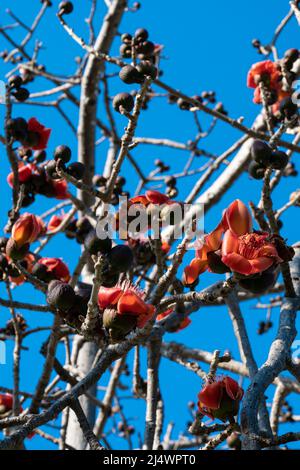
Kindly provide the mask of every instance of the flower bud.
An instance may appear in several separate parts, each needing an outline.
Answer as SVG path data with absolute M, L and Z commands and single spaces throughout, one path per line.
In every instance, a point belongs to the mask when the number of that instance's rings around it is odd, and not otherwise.
M 75 301 L 75 293 L 73 288 L 68 284 L 60 281 L 51 281 L 48 287 L 47 297 L 47 301 L 49 305 L 60 310 L 65 311 L 69 309 L 74 305 Z
M 18 246 L 17 242 L 12 238 L 10 238 L 7 243 L 6 248 L 6 253 L 13 261 L 21 260 L 25 257 L 29 250 L 30 246 L 28 243 L 26 243 L 20 246 Z
M 118 245 L 113 248 L 112 249 L 108 255 L 108 260 L 111 267 L 111 268 L 117 272 L 124 272 L 128 271 L 131 267 L 133 263 L 133 255 L 132 251 L 128 246 L 124 245 Z
M 67 173 L 77 180 L 82 180 L 84 176 L 85 170 L 85 166 L 80 162 L 74 162 L 69 165 L 68 166 L 66 170 Z
M 127 84 L 140 83 L 144 82 L 143 81 L 143 77 L 134 66 L 130 65 L 125 65 L 127 66 L 122 67 L 119 73 L 119 76 L 122 81 Z
M 62 160 L 63 163 L 67 163 L 70 161 L 71 157 L 71 150 L 68 146 L 64 145 L 59 145 L 61 146 L 56 147 L 54 153 L 54 157 L 55 161 L 60 160 L 58 159 Z
M 113 107 L 116 111 L 120 113 L 122 112 L 122 107 L 126 112 L 131 112 L 134 106 L 134 100 L 131 94 L 127 93 L 119 93 L 114 97 L 113 102 Z
M 86 249 L 91 255 L 95 255 L 98 253 L 105 254 L 110 252 L 112 248 L 112 240 L 109 238 L 102 239 L 98 238 L 96 232 L 92 230 L 87 236 L 84 241 L 84 245 Z

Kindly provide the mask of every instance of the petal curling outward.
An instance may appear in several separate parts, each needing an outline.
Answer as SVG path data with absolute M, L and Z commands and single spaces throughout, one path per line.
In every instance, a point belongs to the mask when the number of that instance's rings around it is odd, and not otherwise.
M 223 221 L 225 228 L 229 228 L 235 235 L 239 236 L 248 233 L 252 230 L 252 221 L 251 216 L 245 204 L 238 199 L 231 203 L 229 207 L 225 211 L 223 217 Z
M 190 285 L 194 283 L 197 279 L 199 275 L 205 271 L 208 267 L 208 265 L 207 260 L 203 260 L 196 258 L 194 258 L 189 265 L 185 267 L 184 272 L 184 284 L 186 285 Z
M 244 257 L 236 253 L 230 253 L 230 254 L 222 256 L 222 262 L 226 265 L 233 271 L 237 272 L 241 274 L 248 275 L 252 273 L 252 266 L 250 262 Z
M 148 306 L 133 290 L 127 289 L 120 298 L 118 302 L 118 313 L 120 314 L 124 313 L 135 315 L 147 315 L 149 312 Z
M 201 404 L 208 408 L 213 409 L 217 409 L 220 407 L 220 403 L 223 395 L 223 387 L 221 381 L 215 381 L 217 382 L 210 383 L 205 386 L 198 395 L 199 400 Z
M 105 287 L 101 286 L 98 293 L 98 304 L 101 309 L 105 309 L 106 308 L 110 305 L 116 305 L 123 293 L 122 289 L 119 287 Z
M 227 395 L 234 400 L 240 400 L 243 396 L 244 392 L 237 382 L 228 376 L 226 376 L 223 380 L 225 387 Z

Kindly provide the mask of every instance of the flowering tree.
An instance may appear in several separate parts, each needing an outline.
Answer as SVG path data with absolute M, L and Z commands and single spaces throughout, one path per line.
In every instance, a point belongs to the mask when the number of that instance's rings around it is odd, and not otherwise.
M 0 276 L 4 293 L 0 305 L 9 310 L 10 318 L 1 328 L 1 341 L 13 340 L 13 389 L 0 382 L 0 428 L 3 432 L 0 449 L 19 449 L 25 446 L 28 438 L 44 437 L 62 449 L 111 449 L 111 433 L 123 437 L 130 448 L 170 450 L 188 448 L 214 449 L 224 444 L 233 449 L 251 449 L 276 448 L 300 439 L 300 432 L 280 433 L 280 423 L 297 421 L 286 400 L 289 394 L 299 394 L 300 365 L 290 352 L 296 333 L 296 314 L 300 304 L 300 245 L 282 227 L 281 214 L 299 205 L 300 193 L 293 180 L 297 173 L 293 160 L 299 153 L 299 122 L 296 87 L 300 69 L 299 49 L 289 49 L 279 58 L 275 43 L 289 21 L 300 21 L 298 1 L 290 1 L 290 10 L 277 29 L 271 44 L 252 43 L 262 57 L 249 70 L 247 84 L 253 91 L 259 115 L 250 129 L 241 120 L 230 117 L 213 92 L 190 96 L 161 80 L 163 69 L 163 46 L 152 41 L 147 30 L 141 27 L 131 32 L 122 32 L 122 17 L 140 10 L 141 4 L 118 0 L 108 1 L 106 14 L 101 25 L 93 26 L 98 1 L 92 0 L 88 25 L 90 38 L 86 39 L 68 25 L 77 9 L 70 1 L 61 1 L 56 11 L 57 28 L 63 28 L 66 41 L 75 41 L 82 51 L 75 72 L 67 77 L 52 73 L 39 59 L 41 44 L 37 41 L 32 54 L 27 51 L 42 19 L 56 8 L 50 0 L 44 0 L 30 29 L 10 10 L 16 24 L 1 27 L 0 32 L 11 46 L 2 53 L 2 59 L 11 66 L 5 84 L 5 117 L 1 141 L 11 167 L 7 180 L 7 190 L 12 189 L 12 203 L 0 242 Z M 174 388 L 161 391 L 159 378 L 162 357 L 191 372 L 199 383 L 198 403 L 189 403 L 193 422 L 176 437 L 171 435 L 172 425 L 164 420 L 164 401 Z M 176 342 L 176 333 L 192 327 L 192 314 L 217 305 L 229 311 L 241 358 L 233 359 L 229 351 L 220 351 L 217 337 L 211 352 Z M 194 139 L 186 144 L 161 138 L 138 137 L 136 131 L 146 109 L 160 96 L 193 118 L 197 131 Z M 241 304 L 250 299 L 258 299 L 266 295 L 268 312 L 280 305 L 280 320 L 265 362 L 258 364 L 245 325 Z M 34 113 L 35 106 L 53 107 L 74 133 L 78 144 L 78 162 L 62 137 L 51 158 L 46 150 L 56 129 L 49 129 L 46 124 L 33 117 L 28 120 L 18 114 L 18 103 L 28 104 Z M 199 207 L 209 213 L 245 172 L 249 172 L 249 184 L 261 179 L 255 203 L 232 194 L 231 203 L 219 213 L 219 221 L 213 231 L 199 230 Z M 41 375 L 29 371 L 35 386 L 32 393 L 20 389 L 22 374 L 29 374 L 21 366 L 22 352 L 27 339 L 45 330 L 48 336 L 40 345 L 44 361 Z M 180 173 L 172 174 L 168 161 L 156 160 L 148 175 L 137 155 L 142 144 L 187 151 L 189 157 Z M 242 133 L 240 138 L 219 156 L 200 149 L 199 143 L 213 133 L 218 120 Z M 125 402 L 119 394 L 125 377 L 131 381 L 131 398 L 145 402 L 145 418 L 139 419 L 139 432 L 130 424 Z M 50 327 L 28 328 L 26 317 L 28 311 L 48 314 Z M 288 181 L 291 189 L 290 199 L 281 208 L 275 203 L 274 190 Z M 139 177 L 138 187 L 125 191 L 124 165 L 128 162 Z M 67 237 L 54 258 L 47 254 L 48 242 L 63 233 Z M 33 289 L 36 303 L 15 299 L 20 285 Z M 99 175 L 95 170 L 98 144 L 109 144 Z M 197 176 L 190 194 L 178 193 L 178 181 Z M 80 253 L 72 271 L 68 266 L 68 252 L 80 244 Z M 78 108 L 78 122 L 74 122 L 62 106 L 65 101 Z M 26 37 L 19 43 L 14 41 L 10 28 L 26 28 Z M 33 203 L 40 198 L 48 199 L 49 207 L 42 215 Z M 32 82 L 49 84 L 45 91 L 30 93 Z M 120 91 L 112 97 L 109 91 L 111 80 L 117 80 Z M 45 431 L 46 425 L 54 422 L 59 429 L 58 436 Z M 212 281 L 205 289 L 198 283 L 210 272 Z M 269 317 L 260 326 L 260 335 L 272 327 Z M 202 127 L 201 118 L 207 114 L 211 120 L 206 132 Z M 112 42 L 118 43 L 119 55 L 111 52 Z M 60 344 L 65 345 L 63 361 L 57 350 Z M 191 167 L 200 155 L 206 163 Z M 163 336 L 171 332 L 175 340 L 168 343 Z M 126 125 L 123 135 L 119 134 L 118 121 Z

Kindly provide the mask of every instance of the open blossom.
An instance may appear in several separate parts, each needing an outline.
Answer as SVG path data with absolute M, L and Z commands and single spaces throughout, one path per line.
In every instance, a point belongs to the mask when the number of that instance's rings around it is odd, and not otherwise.
M 240 401 L 242 400 L 244 392 L 235 380 L 227 376 L 217 379 L 212 382 L 206 384 L 198 395 L 199 400 L 198 405 L 199 411 L 212 419 L 216 418 L 221 420 L 224 422 L 233 419 L 233 417 L 237 415 L 239 408 Z
M 115 340 L 121 340 L 131 331 L 137 327 L 142 329 L 153 316 L 155 309 L 153 305 L 147 304 L 144 300 L 144 293 L 131 284 L 126 282 L 111 288 L 101 286 L 98 295 L 98 306 L 103 312 L 103 324 L 109 332 L 112 339 Z
M 61 200 L 68 199 L 69 197 L 67 181 L 63 179 L 61 180 L 53 180 L 51 181 L 55 198 Z
M 28 144 L 28 147 L 32 148 L 34 150 L 44 150 L 47 146 L 48 141 L 51 133 L 51 129 L 47 128 L 43 125 L 35 118 L 34 117 L 28 120 L 28 132 L 33 133 L 34 133 L 36 139 L 34 139 L 34 144 Z
M 46 229 L 45 225 L 40 217 L 29 213 L 25 213 L 20 216 L 18 220 L 14 224 L 12 230 L 12 236 L 13 240 L 17 243 L 18 248 L 28 243 L 34 242 L 41 234 L 45 233 Z
M 280 81 L 281 77 L 281 72 L 279 66 L 270 60 L 265 60 L 267 61 L 258 62 L 252 65 L 248 73 L 247 80 L 247 86 L 250 88 L 254 88 L 258 87 L 259 83 L 262 81 L 269 87 L 276 90 L 281 87 Z
M 173 204 L 174 202 L 167 196 L 157 191 L 153 190 L 149 190 L 147 191 L 146 191 L 145 195 L 139 195 L 132 198 L 129 201 L 130 204 L 141 204 L 145 206 L 147 206 L 150 204 L 159 204 L 157 205 L 166 204 Z
M 221 263 L 226 266 L 231 270 L 244 275 L 249 275 L 263 272 L 275 263 L 279 263 L 283 261 L 278 254 L 274 241 L 267 233 L 253 231 L 251 215 L 243 202 L 237 199 L 231 203 L 229 207 L 224 211 L 221 221 L 215 230 L 214 230 L 204 238 L 204 242 L 196 252 L 196 256 L 189 265 L 185 268 L 184 275 L 184 281 L 186 285 L 190 285 L 194 283 L 200 274 L 208 269 L 213 271 L 210 264 L 210 254 L 216 254 L 219 258 Z
M 70 273 L 68 268 L 66 264 L 59 258 L 49 258 L 45 257 L 47 258 L 42 258 L 38 260 L 38 263 L 46 267 L 48 273 L 52 275 L 53 279 L 58 280 L 64 282 L 68 282 L 70 279 Z
M 184 329 L 191 324 L 191 319 L 187 316 L 181 321 L 178 327 L 175 331 L 176 332 L 178 332 Z M 156 320 L 158 321 L 162 320 L 170 315 L 174 311 L 173 308 L 169 308 L 171 309 L 168 309 L 164 312 L 157 315 Z

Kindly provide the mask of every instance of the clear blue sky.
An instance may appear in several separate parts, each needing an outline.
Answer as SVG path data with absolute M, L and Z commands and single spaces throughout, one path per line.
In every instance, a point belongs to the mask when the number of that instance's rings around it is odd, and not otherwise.
M 244 116 L 246 125 L 250 125 L 259 108 L 252 103 L 252 90 L 246 89 L 246 74 L 252 63 L 261 59 L 251 45 L 251 40 L 256 36 L 264 43 L 270 41 L 275 28 L 288 9 L 288 2 L 271 0 L 244 2 L 237 0 L 211 2 L 195 0 L 184 2 L 177 0 L 144 0 L 140 11 L 134 14 L 126 13 L 119 32 L 132 32 L 139 27 L 146 27 L 149 31 L 151 40 L 164 45 L 163 80 L 188 94 L 198 94 L 205 90 L 216 90 L 218 100 L 222 101 L 232 117 Z M 178 334 L 167 335 L 166 340 L 173 340 L 211 351 L 216 348 L 223 350 L 230 349 L 237 360 L 239 355 L 228 314 L 224 308 L 208 308 L 192 315 L 192 326 Z M 166 400 L 166 422 L 176 420 L 174 436 L 181 430 L 186 429 L 186 423 L 190 418 L 185 404 L 190 400 L 195 400 L 201 385 L 193 373 L 189 372 L 163 359 L 160 374 L 162 393 Z M 69 74 L 75 70 L 74 55 L 83 54 L 81 50 L 61 28 L 55 16 L 58 0 L 53 0 L 53 6 L 43 20 L 37 36 L 44 44 L 39 58 L 42 64 L 44 60 L 50 73 Z M 138 136 L 163 137 L 185 142 L 195 136 L 196 129 L 191 115 L 167 104 L 165 99 L 159 98 L 150 104 L 148 111 L 143 113 L 137 131 Z M 77 149 L 77 143 L 74 135 L 54 110 L 40 107 L 32 108 L 25 105 L 19 105 L 14 108 L 14 116 L 35 117 L 53 129 L 48 152 L 49 157 L 57 144 L 66 143 L 72 148 L 75 160 Z M 259 322 L 265 318 L 265 311 L 252 309 L 256 302 L 241 305 L 252 342 L 255 356 L 259 364 L 264 361 L 278 324 L 278 310 L 274 311 L 273 317 L 274 327 L 265 335 L 257 336 L 256 331 Z M 244 174 L 205 219 L 205 229 L 210 230 L 218 220 L 222 209 L 237 197 L 246 203 L 253 199 L 257 203 L 261 182 L 252 181 Z M 31 390 L 35 387 L 43 363 L 39 350 L 45 335 L 39 333 L 34 342 L 27 339 L 25 343 L 31 351 L 22 351 L 22 366 L 24 373 L 21 380 L 21 390 Z M 184 152 L 145 146 L 134 149 L 133 154 L 147 172 L 153 170 L 153 159 L 160 158 L 170 164 L 172 171 L 181 170 L 189 154 Z M 218 155 L 232 144 L 241 134 L 224 124 L 219 123 L 213 135 L 202 143 L 202 147 Z M 2 25 L 12 22 L 4 12 L 9 7 L 29 25 L 40 6 L 40 1 L 2 0 L 0 8 Z M 48 245 L 45 256 L 63 256 L 70 268 L 74 267 L 79 250 L 78 245 L 59 236 Z M 0 168 L 1 196 L 0 228 L 5 225 L 6 215 L 11 203 L 11 194 L 6 185 L 6 176 L 9 170 L 4 149 L 0 152 L 1 164 Z M 75 12 L 66 18 L 79 34 L 88 37 L 88 31 L 84 20 L 88 15 L 90 1 L 74 0 Z M 299 41 L 299 30 L 293 18 L 278 43 L 280 56 L 287 48 L 297 47 Z M 144 402 L 130 399 L 129 412 L 133 423 L 143 432 Z M 8 342 L 8 360 L 5 366 L 0 365 L 0 385 L 12 386 L 12 344 Z M 296 214 L 293 208 L 288 214 L 283 216 L 284 228 L 283 233 L 291 244 L 297 241 L 294 219 Z M 287 199 L 290 192 L 298 187 L 295 179 L 291 178 L 276 191 L 275 206 L 280 207 Z M 13 292 L 15 299 L 25 299 L 36 303 L 45 301 L 42 297 L 25 284 Z M 24 312 L 30 327 L 50 324 L 52 320 L 51 314 Z M 36 213 L 42 213 L 53 202 L 39 196 L 32 209 Z M 41 438 L 36 437 L 27 443 L 28 448 L 42 449 L 54 447 Z M 185 198 L 195 181 L 191 178 L 179 186 L 179 199 Z M 100 173 L 105 158 L 106 144 L 97 148 L 97 169 Z M 110 86 L 112 94 L 130 89 L 114 77 Z M 106 8 L 104 2 L 100 0 L 94 24 L 97 30 Z M 43 90 L 50 87 L 45 81 L 38 80 L 28 86 L 31 92 Z M 123 171 L 132 190 L 132 181 L 136 182 L 136 176 L 131 167 L 126 165 Z M 63 107 L 73 121 L 77 125 L 77 109 L 71 104 Z M 206 274 L 201 279 L 201 287 L 216 280 L 216 275 Z M 0 308 L 0 326 L 4 324 L 10 313 Z M 0 61 L 0 80 L 10 70 Z M 124 442 L 116 438 L 111 441 L 117 448 L 123 448 Z M 23 36 L 24 30 L 15 30 L 12 35 L 18 40 Z M 117 117 L 120 134 L 125 124 L 123 117 Z M 104 117 L 103 101 L 100 95 L 99 116 Z M 207 117 L 200 115 L 200 120 L 204 128 L 209 124 Z M 0 296 L 6 297 L 4 286 L 0 284 Z M 114 44 L 114 54 L 118 52 L 119 42 L 118 38 Z M 204 163 L 204 157 L 199 157 L 195 165 Z M 4 106 L 0 106 L 1 119 L 3 123 Z M 7 46 L 1 37 L 1 49 Z M 291 401 L 294 405 L 298 400 L 294 396 Z M 27 49 L 31 54 L 33 44 Z M 128 363 L 133 362 L 130 354 Z M 47 431 L 56 433 L 47 427 Z

